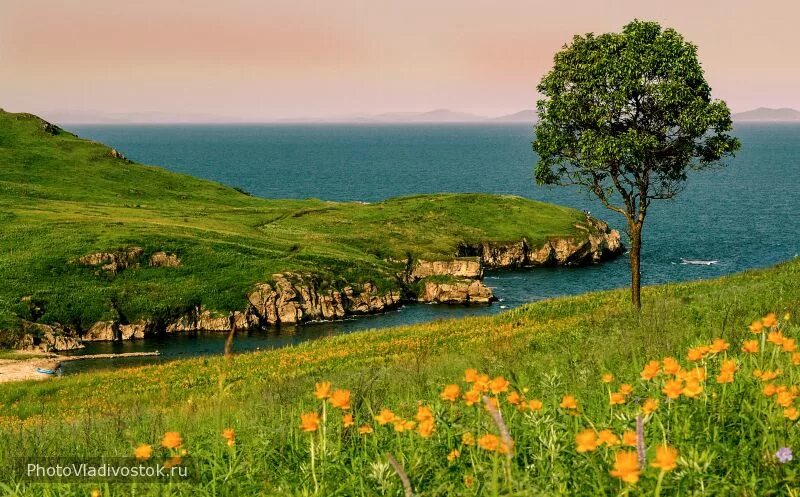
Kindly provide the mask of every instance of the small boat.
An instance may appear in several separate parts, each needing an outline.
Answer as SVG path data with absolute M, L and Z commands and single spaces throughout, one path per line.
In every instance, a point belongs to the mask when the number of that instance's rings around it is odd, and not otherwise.
M 681 258 L 681 264 L 688 265 L 704 265 L 708 266 L 713 265 L 718 263 L 718 261 L 716 260 L 693 260 L 685 259 Z
M 36 372 L 43 374 L 52 375 L 56 375 L 56 371 L 49 369 L 41 368 L 37 367 L 36 370 Z

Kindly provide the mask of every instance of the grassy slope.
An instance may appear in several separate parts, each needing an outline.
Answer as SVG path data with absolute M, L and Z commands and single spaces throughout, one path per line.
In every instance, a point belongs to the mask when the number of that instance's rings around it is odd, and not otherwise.
M 60 322 L 87 326 L 100 319 L 112 318 L 109 302 L 116 299 L 130 320 L 199 303 L 223 312 L 244 307 L 246 290 L 254 283 L 267 280 L 274 272 L 302 270 L 354 282 L 372 280 L 380 286 L 390 285 L 401 265 L 388 263 L 386 259 L 405 259 L 408 254 L 423 258 L 450 258 L 459 242 L 512 241 L 525 237 L 534 244 L 550 237 L 576 235 L 574 225 L 583 215 L 574 210 L 519 198 L 484 195 L 429 195 L 392 199 L 374 204 L 328 202 L 317 200 L 269 200 L 247 196 L 222 185 L 112 158 L 107 147 L 62 132 L 55 136 L 45 132 L 38 117 L 0 112 L 0 281 L 0 328 L 26 312 L 19 299 L 25 294 L 45 303 L 44 322 Z M 128 270 L 113 278 L 94 275 L 94 270 L 67 263 L 84 254 L 139 245 L 148 253 L 159 250 L 177 252 L 184 262 L 178 269 L 142 268 Z
M 88 373 L 41 384 L 0 384 L 0 446 L 48 454 L 127 455 L 138 442 L 156 442 L 165 430 L 180 430 L 197 459 L 204 476 L 191 487 L 170 487 L 166 495 L 237 495 L 265 491 L 271 495 L 292 495 L 310 487 L 306 439 L 295 430 L 299 413 L 313 409 L 313 382 L 325 379 L 354 390 L 354 412 L 360 424 L 385 405 L 401 413 L 414 413 L 418 400 L 435 398 L 443 385 L 458 379 L 465 367 L 477 367 L 491 375 L 504 374 L 516 386 L 530 386 L 530 395 L 545 401 L 545 422 L 573 430 L 585 419 L 572 421 L 553 411 L 564 393 L 574 393 L 589 412 L 608 410 L 607 392 L 597 381 L 602 372 L 613 371 L 617 377 L 633 381 L 647 359 L 669 355 L 684 358 L 686 347 L 721 336 L 735 345 L 750 337 L 745 325 L 769 311 L 800 313 L 800 259 L 770 269 L 752 271 L 715 280 L 645 288 L 642 316 L 630 313 L 627 291 L 608 291 L 535 303 L 495 316 L 441 322 L 339 336 L 281 350 L 240 355 L 230 362 L 216 356 L 113 372 Z M 729 428 L 706 426 L 708 417 L 698 410 L 686 428 L 669 428 L 669 438 L 692 436 L 704 453 L 685 453 L 688 465 L 699 464 L 698 469 L 682 469 L 666 487 L 680 490 L 666 494 L 726 494 L 758 495 L 785 476 L 759 466 L 759 449 L 741 430 L 771 430 L 745 416 Z M 389 475 L 386 489 L 371 475 L 387 449 L 400 454 L 415 483 L 425 495 L 473 495 L 480 490 L 459 484 L 464 474 L 472 474 L 488 486 L 492 472 L 472 458 L 472 473 L 464 473 L 466 461 L 451 469 L 444 459 L 447 447 L 458 446 L 457 440 L 437 440 L 439 453 L 425 452 L 425 444 L 389 436 L 373 448 L 364 446 L 367 456 L 338 455 L 322 495 L 399 493 L 398 481 Z M 516 472 L 517 495 L 555 494 L 572 495 L 615 494 L 620 488 L 603 468 L 590 467 L 583 456 L 573 461 L 573 434 L 558 431 L 525 439 L 519 423 L 534 431 L 534 418 L 513 418 L 520 451 L 544 458 L 530 462 L 540 469 Z M 234 460 L 219 441 L 219 431 L 228 426 L 236 427 L 240 447 Z M 342 439 L 348 454 L 362 454 L 359 440 Z M 648 424 L 648 437 L 659 439 L 663 429 L 656 422 Z M 65 495 L 78 495 L 88 487 L 59 487 Z M 158 495 L 164 488 L 139 487 L 141 494 Z M 734 414 L 744 402 L 732 397 L 729 408 Z M 12 487 L 24 494 L 37 494 L 37 487 L 22 487 Z M 790 443 L 776 427 L 774 443 Z M 612 423 L 631 425 L 622 412 Z M 546 454 L 551 443 L 562 455 Z M 696 431 L 697 422 L 711 432 Z M 715 445 L 704 441 L 713 434 Z

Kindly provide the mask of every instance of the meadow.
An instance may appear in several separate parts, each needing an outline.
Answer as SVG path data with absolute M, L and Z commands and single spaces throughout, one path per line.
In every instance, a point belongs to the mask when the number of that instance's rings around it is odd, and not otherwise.
M 800 260 L 793 260 L 773 268 L 749 271 L 715 280 L 646 287 L 642 314 L 631 312 L 626 290 L 608 291 L 533 303 L 498 315 L 370 331 L 328 338 L 280 350 L 178 361 L 153 366 L 80 374 L 42 383 L 0 384 L 0 462 L 6 465 L 23 456 L 125 457 L 189 467 L 195 476 L 187 482 L 118 484 L 30 483 L 14 475 L 3 476 L 0 491 L 8 495 L 345 495 L 798 495 L 797 462 L 790 454 L 799 447 L 797 400 Z

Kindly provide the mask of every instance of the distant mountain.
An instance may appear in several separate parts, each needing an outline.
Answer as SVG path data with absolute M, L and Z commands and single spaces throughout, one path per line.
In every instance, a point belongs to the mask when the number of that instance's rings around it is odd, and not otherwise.
M 432 123 L 465 122 L 476 122 L 487 121 L 486 117 L 480 116 L 473 114 L 454 111 L 447 109 L 437 109 L 425 112 L 404 112 L 379 114 L 367 119 L 370 121 L 375 122 L 397 123 L 401 122 Z
M 527 109 L 515 113 L 494 118 L 493 121 L 500 122 L 518 122 L 533 123 L 538 120 L 538 116 L 536 110 Z
M 233 118 L 211 114 L 173 113 L 157 111 L 122 112 L 112 113 L 90 110 L 53 110 L 55 111 L 42 113 L 43 117 L 52 122 L 59 124 L 144 124 L 189 123 L 225 123 L 238 122 L 242 120 Z
M 774 122 L 779 121 L 800 121 L 800 111 L 789 108 L 768 108 L 762 107 L 756 109 L 744 112 L 733 114 L 732 119 L 739 122 L 748 121 L 770 121 Z

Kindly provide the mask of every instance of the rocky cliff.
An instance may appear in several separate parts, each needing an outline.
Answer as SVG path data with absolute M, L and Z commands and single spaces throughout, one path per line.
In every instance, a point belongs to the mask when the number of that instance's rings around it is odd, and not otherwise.
M 75 330 L 58 324 L 50 325 L 23 321 L 23 334 L 17 345 L 21 349 L 47 351 L 80 348 L 83 341 L 109 341 L 139 339 L 158 334 L 203 331 L 251 330 L 278 325 L 294 325 L 309 321 L 334 320 L 352 316 L 378 313 L 397 308 L 405 303 L 414 301 L 449 304 L 488 304 L 495 299 L 492 290 L 482 283 L 484 268 L 504 268 L 550 266 L 575 266 L 595 263 L 620 255 L 624 250 L 619 233 L 600 221 L 587 217 L 587 223 L 575 226 L 586 235 L 552 239 L 539 246 L 532 246 L 526 239 L 510 242 L 484 242 L 460 245 L 451 259 L 434 261 L 409 259 L 397 277 L 396 288 L 381 290 L 373 283 L 349 284 L 324 281 L 312 274 L 288 273 L 274 274 L 269 282 L 256 284 L 247 295 L 247 302 L 244 309 L 228 313 L 221 313 L 199 306 L 171 320 L 140 320 L 130 323 L 110 320 L 98 322 L 86 330 Z M 112 275 L 139 264 L 145 252 L 139 246 L 125 249 L 86 255 L 72 262 L 92 267 Z M 155 252 L 146 260 L 150 267 L 174 268 L 182 264 L 176 253 Z

